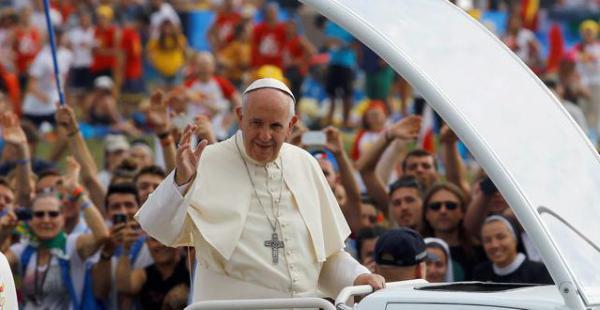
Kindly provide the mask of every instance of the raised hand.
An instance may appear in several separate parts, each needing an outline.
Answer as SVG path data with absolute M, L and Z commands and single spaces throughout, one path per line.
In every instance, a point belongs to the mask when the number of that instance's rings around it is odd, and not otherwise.
M 181 137 L 179 145 L 176 155 L 176 160 L 175 181 L 178 186 L 188 183 L 195 174 L 197 165 L 202 152 L 208 143 L 209 142 L 205 139 L 199 142 L 195 149 L 192 149 L 191 144 L 191 137 L 195 130 L 197 130 L 197 125 L 187 125 Z
M 66 157 L 66 162 L 65 173 L 63 179 L 63 185 L 65 189 L 69 193 L 73 192 L 79 185 L 79 179 L 81 168 L 80 164 L 71 156 Z
M 413 115 L 406 117 L 395 123 L 388 129 L 388 133 L 391 138 L 397 139 L 410 140 L 415 139 L 418 137 L 421 127 L 422 118 L 419 116 Z
M 168 106 L 164 98 L 164 94 L 160 90 L 156 90 L 152 95 L 150 99 L 150 106 L 146 116 L 149 122 L 152 126 L 154 130 L 157 134 L 163 133 L 169 130 L 171 125 L 170 122 L 170 116 L 168 110 Z
M 67 134 L 68 136 L 72 136 L 74 134 L 79 130 L 76 116 L 74 110 L 70 106 L 66 105 L 62 106 L 57 103 L 57 109 L 55 117 L 57 123 L 57 127 Z
M 195 133 L 199 138 L 200 139 L 206 139 L 208 143 L 208 144 L 212 144 L 216 142 L 216 141 L 212 128 L 212 124 L 210 120 L 207 116 L 201 115 L 199 115 L 194 118 L 195 123 L 197 127 Z
M 3 129 L 2 135 L 5 142 L 11 144 L 19 146 L 27 146 L 27 139 L 25 134 L 16 115 L 11 112 L 5 112 L 0 115 L 0 125 Z
M 445 124 L 444 124 L 440 131 L 440 142 L 448 144 L 453 143 L 455 143 L 458 139 L 458 138 L 454 132 Z
M 343 144 L 342 137 L 338 129 L 334 127 L 330 126 L 326 128 L 325 127 L 324 131 L 326 135 L 326 143 L 325 147 L 330 151 L 335 154 L 341 154 L 343 151 Z

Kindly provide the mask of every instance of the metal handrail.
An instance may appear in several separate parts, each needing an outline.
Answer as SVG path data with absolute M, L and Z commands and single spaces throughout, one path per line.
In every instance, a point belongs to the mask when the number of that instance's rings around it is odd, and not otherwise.
M 362 285 L 360 286 L 355 286 L 347 287 L 341 290 L 337 297 L 335 301 L 336 309 L 339 310 L 351 310 L 354 308 L 347 304 L 349 299 L 354 296 L 360 296 L 372 293 L 374 289 L 369 285 Z M 386 288 L 414 285 L 417 284 L 424 284 L 429 283 L 423 279 L 416 279 L 414 280 L 410 280 L 386 283 Z
M 278 298 L 276 299 L 249 299 L 227 300 L 218 300 L 197 302 L 185 308 L 187 310 L 220 310 L 243 309 L 270 309 L 293 308 L 319 308 L 325 310 L 337 310 L 331 303 L 324 299 L 318 298 Z

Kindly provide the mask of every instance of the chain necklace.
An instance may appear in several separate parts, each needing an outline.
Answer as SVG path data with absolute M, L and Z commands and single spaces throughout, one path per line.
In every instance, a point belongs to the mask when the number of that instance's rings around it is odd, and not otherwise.
M 249 179 L 253 188 L 255 196 L 265 215 L 272 230 L 271 239 L 264 241 L 264 246 L 270 248 L 272 252 L 272 259 L 274 264 L 278 264 L 279 253 L 277 249 L 284 248 L 284 242 L 278 239 L 277 228 L 279 224 L 279 213 L 282 196 L 284 180 L 283 177 L 283 160 L 280 161 L 281 167 L 281 184 L 277 201 L 275 201 L 274 194 L 270 191 L 268 171 L 265 165 L 267 191 L 271 197 L 271 213 L 274 219 L 272 221 L 265 207 L 260 198 L 248 165 L 238 144 L 237 137 L 235 143 L 238 153 L 243 162 Z

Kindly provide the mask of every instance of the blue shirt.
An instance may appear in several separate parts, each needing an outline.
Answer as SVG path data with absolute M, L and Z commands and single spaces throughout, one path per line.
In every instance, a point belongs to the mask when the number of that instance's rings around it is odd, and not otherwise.
M 354 41 L 354 37 L 348 32 L 336 24 L 328 21 L 325 27 L 325 35 L 329 38 L 333 38 L 337 39 L 342 42 L 342 45 L 331 48 L 329 53 L 330 55 L 330 65 L 337 65 L 353 69 L 356 65 L 356 55 L 354 51 L 351 46 Z

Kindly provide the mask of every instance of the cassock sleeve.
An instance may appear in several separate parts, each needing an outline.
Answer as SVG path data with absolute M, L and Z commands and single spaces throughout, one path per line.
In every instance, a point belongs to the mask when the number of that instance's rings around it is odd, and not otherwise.
M 187 214 L 188 205 L 186 204 L 181 192 L 177 187 L 174 180 L 174 172 L 171 172 L 148 198 L 142 207 L 134 217 L 140 224 L 142 228 L 147 234 L 156 239 L 165 245 L 175 247 L 192 245 L 191 229 L 193 225 Z
M 323 264 L 318 281 L 319 289 L 329 297 L 335 298 L 343 288 L 354 285 L 355 280 L 360 274 L 370 273 L 370 271 L 353 258 L 350 254 L 343 250 L 339 250 L 339 251 L 329 256 Z

